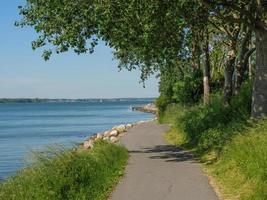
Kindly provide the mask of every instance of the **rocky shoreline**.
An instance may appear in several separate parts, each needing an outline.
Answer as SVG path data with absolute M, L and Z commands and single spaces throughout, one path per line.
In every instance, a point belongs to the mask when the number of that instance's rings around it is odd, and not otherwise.
M 153 121 L 157 119 L 155 116 L 153 119 L 149 120 L 145 120 L 139 121 L 135 123 L 129 124 L 123 124 L 116 126 L 115 126 L 111 129 L 106 131 L 94 134 L 91 136 L 80 145 L 83 149 L 89 149 L 93 148 L 94 144 L 95 141 L 102 140 L 106 141 L 110 143 L 117 143 L 119 140 L 119 138 L 126 134 L 129 129 L 135 126 Z M 143 106 L 136 107 L 132 107 L 132 110 L 137 111 L 152 113 L 156 114 L 157 113 L 157 109 L 154 103 L 150 103 Z
M 133 111 L 137 111 L 151 113 L 156 114 L 158 109 L 157 108 L 155 104 L 154 103 L 150 103 L 148 104 L 147 104 L 143 106 L 134 106 L 131 108 Z
M 131 124 L 123 124 L 116 126 L 115 125 L 112 129 L 99 133 L 97 133 L 91 136 L 86 140 L 81 145 L 83 149 L 89 149 L 93 148 L 95 142 L 99 140 L 103 140 L 112 143 L 117 143 L 119 140 L 119 138 L 126 134 L 129 129 L 137 125 L 143 124 L 156 120 L 156 118 L 152 118 L 154 119 L 143 121 L 144 120 Z

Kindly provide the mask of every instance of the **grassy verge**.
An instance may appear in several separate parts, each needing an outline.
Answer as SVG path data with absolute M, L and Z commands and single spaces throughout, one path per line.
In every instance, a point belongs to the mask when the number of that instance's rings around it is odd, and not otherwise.
M 50 151 L 41 155 L 39 153 L 36 157 L 36 161 L 33 166 L 20 172 L 15 176 L 10 178 L 0 185 L 0 199 L 11 200 L 11 199 L 30 200 L 43 200 L 47 199 L 51 200 L 58 199 L 101 200 L 105 200 L 122 174 L 127 161 L 128 155 L 127 150 L 123 147 L 106 143 L 102 141 L 97 142 L 92 150 L 80 150 L 76 151 L 64 150 Z
M 267 200 L 267 120 L 257 121 L 253 121 L 249 119 L 250 103 L 247 98 L 249 91 L 245 90 L 238 96 L 234 98 L 231 106 L 226 107 L 219 103 L 218 98 L 214 97 L 210 105 L 208 106 L 197 105 L 188 107 L 183 107 L 176 105 L 170 105 L 160 117 L 160 122 L 171 124 L 171 128 L 166 134 L 166 138 L 170 143 L 183 146 L 194 151 L 202 160 L 206 171 L 212 178 L 224 198 L 233 200 L 237 199 L 246 200 Z

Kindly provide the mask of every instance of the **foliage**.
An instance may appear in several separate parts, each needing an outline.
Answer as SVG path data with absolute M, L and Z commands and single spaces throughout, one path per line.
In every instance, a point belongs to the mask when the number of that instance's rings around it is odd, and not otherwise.
M 212 66 L 211 75 L 212 89 L 222 87 L 222 75 L 225 71 L 225 99 L 229 102 L 232 95 L 233 72 L 238 69 L 235 65 L 239 53 L 243 51 L 240 44 L 243 39 L 244 32 L 249 29 L 255 32 L 266 31 L 266 5 L 263 0 L 214 1 L 204 0 L 200 1 L 196 0 L 169 1 L 153 0 L 142 2 L 138 0 L 120 0 L 110 1 L 82 0 L 78 1 L 72 0 L 27 0 L 26 6 L 20 7 L 21 21 L 15 23 L 20 26 L 32 26 L 40 36 L 32 44 L 33 49 L 41 47 L 49 47 L 44 51 L 43 58 L 48 59 L 53 52 L 60 53 L 73 49 L 78 54 L 87 52 L 92 53 L 99 40 L 103 41 L 113 49 L 115 58 L 119 59 L 119 68 L 125 68 L 129 70 L 140 69 L 142 82 L 152 74 L 157 73 L 161 79 L 161 87 L 170 94 L 163 94 L 167 99 L 171 98 L 174 86 L 177 94 L 175 101 L 185 100 L 189 97 L 181 96 L 183 90 L 191 86 L 195 87 L 195 81 L 189 81 L 187 77 L 181 81 L 166 81 L 167 74 L 176 73 L 177 67 L 189 71 L 193 69 L 208 69 Z M 207 48 L 203 48 L 205 40 L 209 42 Z M 196 89 L 192 88 L 189 94 Z M 253 40 L 248 42 L 258 43 Z M 243 66 L 246 71 L 248 66 Z
M 233 134 L 243 129 L 246 122 L 249 119 L 251 102 L 249 97 L 251 94 L 251 90 L 249 84 L 243 87 L 242 92 L 233 98 L 230 106 L 226 106 L 221 103 L 221 99 L 220 95 L 214 96 L 210 104 L 205 106 L 203 105 L 197 105 L 189 107 L 186 109 L 176 109 L 181 113 L 176 113 L 176 118 L 171 118 L 175 120 L 173 123 L 177 129 L 179 129 L 180 134 L 184 134 L 187 144 L 191 146 L 196 146 L 200 152 L 204 152 L 213 149 L 220 150 L 223 145 L 233 137 Z M 172 110 L 168 109 L 165 114 L 169 115 L 170 111 L 172 114 Z M 163 113 L 163 119 L 165 118 Z
M 92 150 L 79 150 L 75 151 L 67 150 L 59 150 L 35 155 L 36 161 L 33 166 L 23 170 L 0 185 L 0 199 L 10 200 L 13 199 L 27 200 L 34 199 L 80 199 L 78 200 L 87 199 L 105 199 L 118 179 L 122 175 L 127 159 L 127 152 L 125 148 L 101 141 L 96 143 Z
M 267 162 L 267 148 L 266 144 L 267 138 L 267 120 L 261 121 L 251 127 L 247 127 L 240 132 L 238 132 L 231 142 L 226 145 L 223 149 L 217 162 L 207 166 L 209 174 L 211 173 L 221 188 L 223 188 L 223 193 L 225 194 L 225 198 L 233 199 L 252 200 L 262 200 L 267 199 L 267 178 L 266 174 Z
M 183 79 L 173 84 L 173 94 L 172 98 L 174 102 L 175 103 L 186 104 L 190 104 L 198 102 L 200 100 L 203 93 L 202 77 L 202 73 L 199 69 L 195 69 L 194 72 L 184 75 Z
M 34 27 L 39 36 L 32 44 L 34 49 L 46 46 L 52 47 L 44 52 L 44 58 L 48 59 L 53 52 L 60 53 L 73 49 L 77 53 L 92 53 L 100 38 L 114 50 L 114 57 L 119 59 L 119 68 L 125 68 L 129 70 L 140 69 L 142 82 L 155 72 L 160 78 L 160 96 L 156 102 L 159 109 L 159 119 L 163 121 L 167 119 L 172 121 L 174 128 L 184 137 L 172 137 L 180 140 L 184 140 L 190 145 L 195 147 L 202 153 L 213 149 L 221 151 L 227 142 L 231 141 L 234 136 L 245 130 L 248 125 L 247 121 L 251 112 L 251 93 L 250 84 L 245 85 L 245 89 L 239 91 L 240 85 L 249 77 L 245 77 L 249 69 L 248 65 L 238 66 L 238 64 L 246 63 L 244 58 L 253 47 L 260 44 L 262 36 L 267 34 L 267 14 L 266 0 L 242 0 L 232 1 L 220 0 L 216 1 L 204 0 L 188 0 L 174 1 L 150 0 L 146 1 L 132 0 L 99 1 L 93 0 L 55 0 L 51 1 L 43 0 L 27 0 L 27 6 L 19 8 L 22 19 L 17 25 Z M 196 105 L 205 89 L 205 97 L 211 97 L 209 87 L 214 96 L 208 105 Z M 180 103 L 178 116 L 164 117 L 173 111 L 173 103 Z M 231 105 L 226 106 L 222 104 L 221 94 L 215 94 L 221 92 L 224 83 L 225 101 Z M 245 36 L 247 32 L 254 32 L 256 39 L 251 37 L 245 42 Z M 258 100 L 258 96 L 266 97 L 265 93 L 259 90 L 263 94 L 254 96 L 254 100 Z M 263 48 L 257 48 L 259 55 L 264 55 Z M 265 82 L 259 79 L 255 79 L 264 87 Z M 205 88 L 201 86 L 203 77 L 206 82 Z M 237 95 L 231 99 L 234 87 Z M 256 67 L 258 75 L 262 67 Z M 265 112 L 259 110 L 257 115 Z M 262 63 L 257 60 L 256 65 Z M 255 91 L 259 88 L 254 86 Z M 237 76 L 241 82 L 237 81 Z M 225 77 L 223 82 L 223 73 Z
M 158 109 L 158 113 L 160 117 L 161 115 L 164 111 L 165 111 L 167 107 L 170 103 L 170 99 L 166 96 L 164 95 L 160 95 L 156 100 L 156 106 Z
M 240 94 L 234 97 L 231 106 L 227 107 L 223 106 L 218 96 L 213 97 L 210 105 L 206 108 L 202 105 L 193 106 L 169 105 L 160 117 L 161 121 L 167 123 L 171 123 L 171 128 L 166 134 L 166 139 L 172 144 L 184 146 L 186 148 L 193 149 L 201 156 L 201 160 L 207 164 L 205 168 L 215 181 L 222 196 L 226 199 L 259 200 L 267 199 L 267 178 L 266 174 L 267 162 L 267 148 L 266 144 L 267 138 L 267 120 L 253 121 L 249 120 L 250 104 L 250 88 L 247 84 L 242 90 Z

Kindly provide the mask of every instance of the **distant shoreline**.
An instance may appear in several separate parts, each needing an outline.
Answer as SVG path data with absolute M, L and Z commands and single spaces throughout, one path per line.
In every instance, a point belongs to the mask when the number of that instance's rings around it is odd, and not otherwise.
M 110 102 L 115 102 L 132 101 L 153 101 L 157 98 L 94 98 L 76 99 L 55 99 L 29 98 L 0 98 L 0 104 L 3 103 L 61 103 L 80 102 L 89 102 L 93 103 Z
M 134 111 L 138 111 L 147 113 L 151 113 L 156 114 L 158 110 L 155 104 L 154 103 L 150 103 L 142 106 L 133 106 L 131 109 Z

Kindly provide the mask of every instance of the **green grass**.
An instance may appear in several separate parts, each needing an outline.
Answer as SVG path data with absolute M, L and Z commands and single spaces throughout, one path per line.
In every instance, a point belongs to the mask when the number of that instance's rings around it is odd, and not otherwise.
M 179 145 L 192 150 L 199 156 L 205 169 L 214 181 L 225 199 L 238 200 L 267 200 L 267 120 L 255 121 L 249 119 L 250 102 L 248 97 L 250 92 L 249 88 L 245 88 L 238 96 L 234 97 L 231 106 L 226 107 L 219 102 L 221 102 L 218 96 L 213 97 L 209 106 L 197 105 L 189 107 L 182 107 L 178 105 L 170 105 L 166 110 L 159 118 L 161 122 L 171 124 L 171 128 L 165 135 L 167 141 L 172 144 Z
M 222 188 L 222 192 L 226 198 L 230 199 L 253 200 L 267 200 L 267 122 L 266 120 L 259 123 L 254 127 L 249 128 L 241 134 L 237 135 L 225 146 L 223 150 L 219 156 L 217 161 L 210 164 L 206 166 L 207 171 L 211 174 L 218 183 L 218 186 Z
M 82 149 L 74 151 L 66 150 L 54 150 L 35 156 L 36 160 L 32 166 L 23 170 L 0 185 L 0 199 L 7 200 L 47 200 L 59 200 L 63 199 L 88 200 L 105 200 L 122 174 L 128 158 L 127 150 L 123 147 L 107 143 L 103 141 L 98 141 L 92 150 L 82 150 Z

